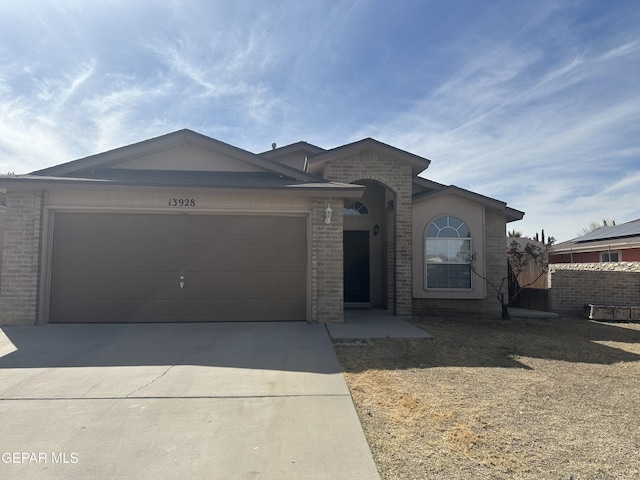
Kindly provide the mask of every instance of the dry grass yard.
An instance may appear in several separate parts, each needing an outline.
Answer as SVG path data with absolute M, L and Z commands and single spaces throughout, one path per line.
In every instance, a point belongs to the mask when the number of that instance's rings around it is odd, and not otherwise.
M 392 339 L 374 340 L 369 343 L 337 344 L 336 349 L 376 463 L 383 479 L 612 479 L 640 479 L 640 323 L 602 323 L 579 319 L 534 320 L 530 319 L 496 320 L 469 316 L 465 318 L 416 317 L 413 322 L 433 335 L 435 339 Z

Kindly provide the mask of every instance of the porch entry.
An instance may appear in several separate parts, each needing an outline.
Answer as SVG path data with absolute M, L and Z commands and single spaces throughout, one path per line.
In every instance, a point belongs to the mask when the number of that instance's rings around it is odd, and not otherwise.
M 370 245 L 369 231 L 343 231 L 344 289 L 344 300 L 345 304 L 371 304 L 371 294 L 370 289 L 371 285 L 370 262 Z

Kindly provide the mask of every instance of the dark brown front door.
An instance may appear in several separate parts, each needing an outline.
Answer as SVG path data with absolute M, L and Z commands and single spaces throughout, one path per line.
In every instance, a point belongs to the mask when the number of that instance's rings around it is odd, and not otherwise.
M 53 238 L 49 321 L 54 322 L 146 322 L 300 320 L 306 319 L 306 219 L 301 217 L 239 215 L 186 215 L 79 213 L 56 213 Z
M 369 231 L 344 231 L 343 237 L 344 287 L 344 303 L 370 303 L 370 258 L 369 235 Z

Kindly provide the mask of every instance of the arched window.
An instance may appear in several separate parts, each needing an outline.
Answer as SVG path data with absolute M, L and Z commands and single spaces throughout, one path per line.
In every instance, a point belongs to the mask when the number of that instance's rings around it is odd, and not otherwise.
M 366 205 L 359 201 L 349 203 L 345 202 L 343 214 L 346 215 L 366 215 L 369 213 Z
M 471 254 L 471 237 L 470 232 L 466 224 L 456 217 L 448 216 L 442 216 L 433 221 L 428 227 L 425 234 L 426 246 L 426 288 L 431 289 L 471 289 L 471 268 L 469 261 Z

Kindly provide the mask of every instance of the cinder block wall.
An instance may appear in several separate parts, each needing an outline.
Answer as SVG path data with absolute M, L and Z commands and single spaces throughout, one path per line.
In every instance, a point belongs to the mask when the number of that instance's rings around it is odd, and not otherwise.
M 42 205 L 42 193 L 31 191 L 9 191 L 6 198 L 4 245 L 2 260 L 2 281 L 0 285 L 0 324 L 36 324 L 38 303 L 40 272 L 40 236 Z
M 388 301 L 389 309 L 397 315 L 410 317 L 412 308 L 411 242 L 412 220 L 411 210 L 412 176 L 411 165 L 383 156 L 371 151 L 364 151 L 357 154 L 332 161 L 327 165 L 325 175 L 330 180 L 346 183 L 351 183 L 361 180 L 374 180 L 391 190 L 394 194 L 394 222 L 388 222 L 389 231 L 393 226 L 395 230 L 392 240 L 392 245 L 396 247 L 392 255 L 388 255 L 387 262 L 387 269 L 389 282 L 395 288 L 395 292 L 390 292 Z
M 343 299 L 343 208 L 344 202 L 342 198 L 316 199 L 313 204 L 312 211 L 312 226 L 311 269 L 311 322 L 318 323 L 340 323 L 344 322 Z M 325 220 L 325 210 L 330 203 L 333 212 L 331 224 L 326 225 Z
M 551 310 L 558 313 L 570 315 L 581 315 L 585 304 L 593 304 L 619 306 L 640 306 L 640 262 L 621 262 L 613 263 L 553 264 L 549 265 L 549 276 L 550 302 Z

